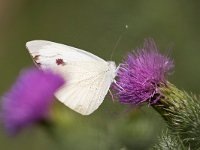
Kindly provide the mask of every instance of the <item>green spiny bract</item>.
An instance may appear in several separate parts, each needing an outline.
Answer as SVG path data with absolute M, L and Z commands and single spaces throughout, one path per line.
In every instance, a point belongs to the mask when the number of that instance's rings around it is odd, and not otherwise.
M 166 121 L 169 127 L 174 135 L 178 135 L 185 146 L 189 147 L 193 150 L 200 148 L 200 101 L 196 96 L 192 94 L 188 94 L 187 92 L 179 90 L 175 86 L 168 82 L 166 85 L 164 85 L 160 86 L 160 97 L 158 102 L 152 105 L 162 116 Z
M 169 131 L 165 131 L 167 132 L 163 132 L 159 138 L 158 140 L 158 144 L 157 144 L 151 149 L 154 150 L 189 150 L 189 148 L 186 148 L 183 144 L 178 136 L 176 136 Z

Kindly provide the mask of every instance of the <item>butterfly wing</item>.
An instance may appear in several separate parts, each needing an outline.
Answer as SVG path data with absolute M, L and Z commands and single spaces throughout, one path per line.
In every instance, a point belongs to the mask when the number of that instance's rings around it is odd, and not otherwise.
M 76 111 L 84 115 L 88 115 L 90 114 L 98 108 L 103 101 L 113 80 L 110 73 L 102 71 L 94 71 L 99 64 L 98 63 L 94 64 L 83 63 L 78 65 L 80 67 L 81 65 L 81 69 L 74 67 L 75 65 L 69 66 L 71 67 L 66 68 L 66 72 L 70 70 L 69 75 L 74 75 L 77 77 L 70 77 L 70 80 L 68 80 L 68 84 L 60 89 L 56 94 L 55 94 L 57 98 L 67 106 Z M 92 70 L 88 71 L 83 69 L 87 66 Z M 81 77 L 78 75 L 81 74 Z
M 115 76 L 115 70 L 116 68 L 114 64 L 113 65 L 94 55 L 90 53 L 73 47 L 48 41 L 38 40 L 34 41 L 29 41 L 26 45 L 33 59 L 37 66 L 38 66 L 42 69 L 50 69 L 58 73 L 60 73 L 67 82 L 67 84 L 60 88 L 55 94 L 59 101 L 60 101 L 72 109 L 84 115 L 89 115 L 98 108 L 103 101 Z

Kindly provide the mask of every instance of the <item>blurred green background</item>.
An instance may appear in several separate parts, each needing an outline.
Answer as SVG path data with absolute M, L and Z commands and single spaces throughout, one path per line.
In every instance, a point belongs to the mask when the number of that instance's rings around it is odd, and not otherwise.
M 20 70 L 33 65 L 32 61 L 25 47 L 25 43 L 30 40 L 39 39 L 44 39 L 69 45 L 89 51 L 109 61 L 113 49 L 115 49 L 114 53 L 113 60 L 120 63 L 127 52 L 142 46 L 144 38 L 153 37 L 159 46 L 162 52 L 170 52 L 171 57 L 175 60 L 175 69 L 173 75 L 168 79 L 181 89 L 184 89 L 198 94 L 199 90 L 200 60 L 200 2 L 193 0 L 164 0 L 91 0 L 42 0 L 0 0 L 0 75 L 1 79 L 0 86 L 0 95 L 10 88 L 11 85 L 15 80 Z M 156 141 L 157 137 L 165 127 L 164 123 L 158 114 L 150 107 L 144 107 L 136 109 L 129 106 L 121 105 L 116 101 L 112 101 L 109 93 L 106 99 L 97 111 L 88 117 L 82 116 L 70 110 L 66 107 L 58 102 L 55 103 L 52 113 L 52 117 L 55 121 L 55 128 L 66 148 L 72 150 L 143 150 L 151 148 Z M 0 131 L 0 150 L 27 150 L 34 150 L 43 149 L 54 150 L 58 148 L 51 138 L 41 127 L 35 126 L 32 128 L 24 130 L 21 134 L 11 138 L 6 135 L 1 124 Z M 114 48 L 120 36 L 122 37 L 116 48 Z M 128 24 L 128 29 L 124 28 Z

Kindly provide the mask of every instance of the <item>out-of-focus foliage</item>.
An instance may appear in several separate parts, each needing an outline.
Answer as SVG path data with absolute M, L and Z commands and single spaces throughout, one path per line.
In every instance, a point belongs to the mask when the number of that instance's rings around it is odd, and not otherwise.
M 142 45 L 144 38 L 149 37 L 153 37 L 163 51 L 170 54 L 175 61 L 175 72 L 170 80 L 173 83 L 179 88 L 198 93 L 199 89 L 200 59 L 199 60 L 200 52 L 200 21 L 199 17 L 200 11 L 200 2 L 196 1 L 178 0 L 179 1 L 170 0 L 166 1 L 154 0 L 105 0 L 101 1 L 93 0 L 76 0 L 60 1 L 46 0 L 42 1 L 36 0 L 22 0 L 12 1 L 0 0 L 0 75 L 1 79 L 0 90 L 1 95 L 7 90 L 15 79 L 22 68 L 32 65 L 32 61 L 25 47 L 25 43 L 30 40 L 37 39 L 44 39 L 58 42 L 77 47 L 91 52 L 109 61 L 113 49 L 115 49 L 113 59 L 119 64 L 126 53 L 135 48 Z M 112 101 L 110 96 L 108 95 L 104 102 L 96 112 L 90 116 L 82 116 L 70 110 L 59 102 L 55 102 L 55 106 L 52 112 L 53 119 L 56 125 L 55 129 L 65 145 L 67 149 L 89 150 L 90 149 L 108 150 L 112 149 L 131 150 L 144 150 L 153 146 L 156 141 L 157 137 L 165 127 L 161 117 L 149 107 L 136 109 L 125 106 Z M 42 128 L 36 126 L 26 131 L 14 138 L 10 138 L 5 135 L 1 125 L 0 144 L 0 149 L 12 150 L 15 149 L 30 150 L 43 149 L 56 149 L 56 146 L 52 139 L 44 132 Z M 117 45 L 117 41 L 121 35 L 121 40 Z M 124 27 L 128 24 L 128 30 Z

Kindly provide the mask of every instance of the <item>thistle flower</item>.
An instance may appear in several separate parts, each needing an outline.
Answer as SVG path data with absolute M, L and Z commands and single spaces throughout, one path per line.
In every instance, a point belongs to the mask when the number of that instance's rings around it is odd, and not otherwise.
M 16 82 L 12 87 L 10 91 L 5 94 L 2 99 L 2 109 L 1 116 L 7 132 L 10 134 L 15 134 L 21 130 L 23 128 L 41 120 L 47 117 L 48 115 L 49 107 L 51 106 L 53 99 L 54 92 L 64 83 L 64 81 L 60 76 L 49 71 L 44 72 L 37 69 L 27 69 L 21 73 Z
M 144 42 L 144 46 L 145 47 L 138 49 L 136 53 L 130 53 L 124 63 L 120 67 L 118 74 L 118 78 L 114 87 L 121 103 L 132 104 L 141 104 L 148 101 L 151 105 L 165 120 L 171 132 L 169 133 L 170 137 L 175 136 L 180 140 L 187 149 L 200 149 L 200 102 L 199 98 L 192 94 L 188 94 L 188 93 L 177 88 L 166 79 L 167 75 L 173 67 L 173 61 L 169 58 L 159 53 L 157 47 L 152 39 L 149 39 Z M 162 145 L 162 141 L 159 143 Z
M 129 53 L 126 59 L 120 66 L 120 68 L 117 74 L 118 78 L 114 87 L 114 89 L 117 93 L 117 97 L 118 96 L 121 103 L 130 104 L 138 104 L 151 100 L 151 103 L 155 103 L 158 99 L 152 99 L 155 94 L 159 93 L 159 89 L 158 88 L 161 84 L 165 84 L 166 82 L 166 76 L 173 67 L 173 61 L 169 58 L 166 56 L 159 53 L 155 43 L 152 39 L 148 39 L 144 41 L 144 46 L 143 48 L 139 48 L 135 53 Z

